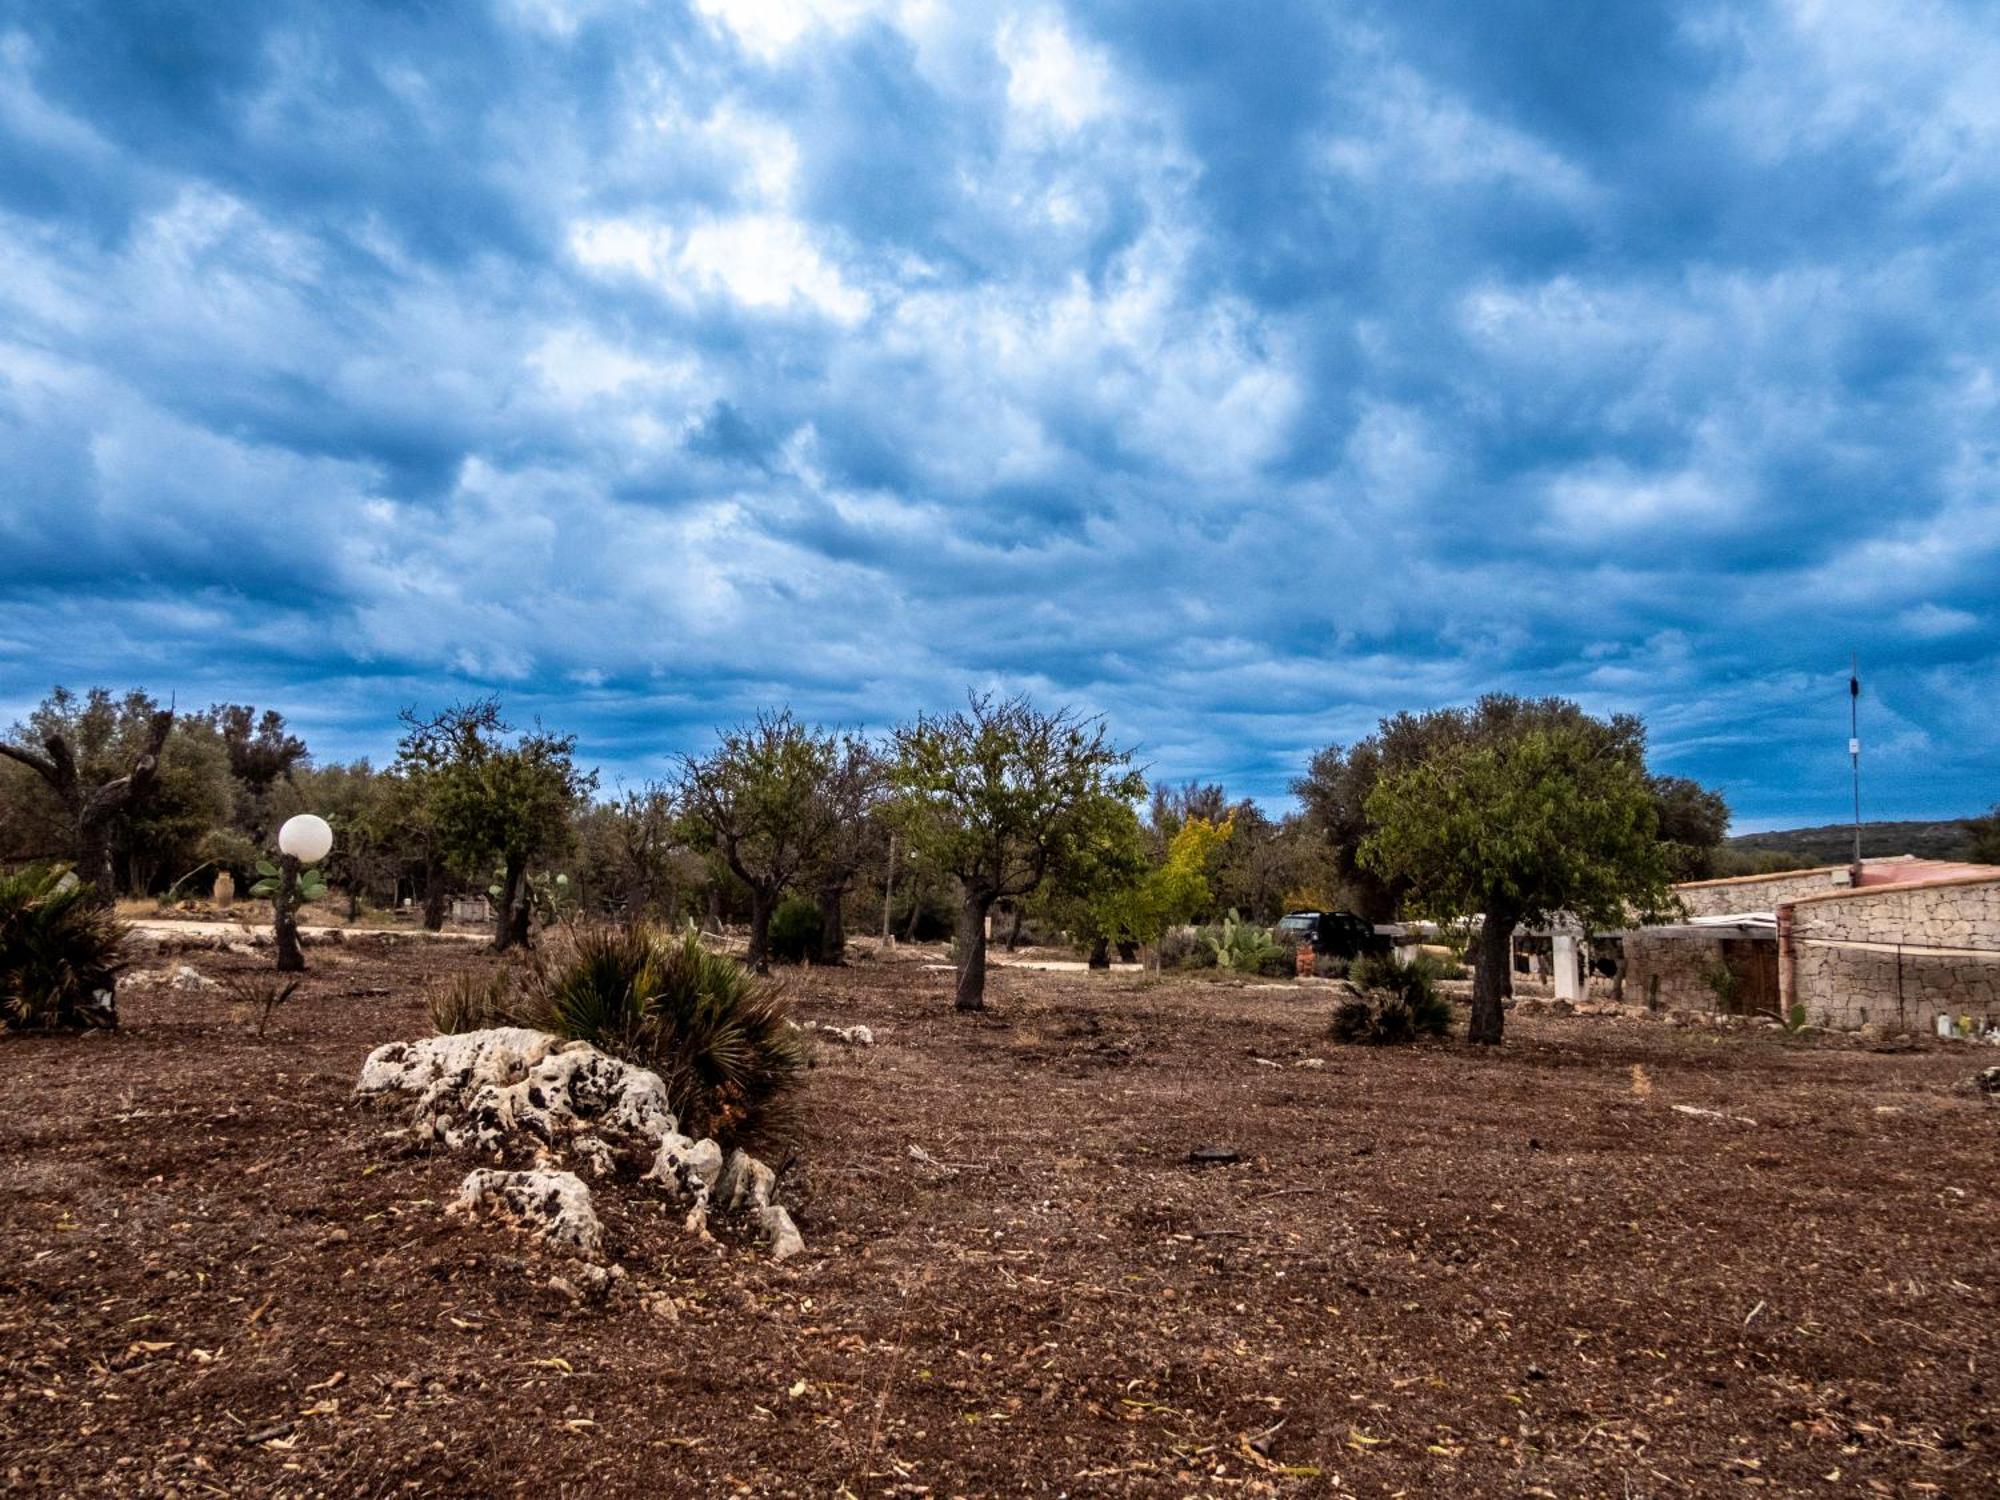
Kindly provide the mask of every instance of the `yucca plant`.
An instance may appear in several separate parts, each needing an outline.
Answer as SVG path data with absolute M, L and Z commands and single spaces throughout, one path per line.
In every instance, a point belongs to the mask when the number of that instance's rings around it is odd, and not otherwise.
M 62 867 L 33 866 L 15 875 L 0 877 L 0 1024 L 12 1030 L 58 1030 L 116 1026 L 115 990 L 118 976 L 127 964 L 124 949 L 127 930 L 110 909 L 95 904 L 92 890 Z
M 753 974 L 730 956 L 708 951 L 693 927 L 676 936 L 638 925 L 577 930 L 522 971 L 516 1002 L 492 1006 L 522 1023 L 583 1040 L 660 1073 L 685 1133 L 728 1139 L 752 1128 L 809 1060 L 805 1035 L 789 1023 L 789 1006 L 776 985 Z

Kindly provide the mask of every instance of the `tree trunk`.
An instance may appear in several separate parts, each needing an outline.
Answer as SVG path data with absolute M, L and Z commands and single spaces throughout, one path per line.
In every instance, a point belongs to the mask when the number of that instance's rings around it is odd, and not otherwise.
M 963 895 L 956 923 L 956 949 L 957 975 L 954 1007 L 961 1011 L 984 1010 L 984 989 L 986 978 L 986 922 L 994 897 L 968 890 Z
M 510 855 L 506 860 L 501 893 L 494 915 L 494 936 L 492 951 L 505 952 L 516 941 L 514 912 L 520 893 L 524 862 Z
M 277 953 L 276 965 L 278 972 L 302 972 L 306 966 L 298 932 L 296 918 L 300 864 L 296 856 L 281 853 L 279 860 L 279 877 L 273 899 L 274 933 Z
M 1504 1017 L 1503 1000 L 1511 995 L 1511 936 L 1519 918 L 1510 913 L 1490 910 L 1484 916 L 1478 939 L 1478 947 L 1468 1041 L 1497 1046 L 1502 1040 Z
M 723 930 L 722 900 L 719 883 L 711 878 L 706 894 L 707 926 L 719 937 Z
M 824 965 L 844 965 L 846 941 L 844 925 L 844 887 L 826 887 L 817 892 L 817 904 L 821 919 L 821 935 L 820 950 L 814 961 Z
M 1120 963 L 1133 963 L 1137 962 L 1138 944 L 1128 939 L 1121 939 L 1117 945 Z
M 1025 917 L 1025 905 L 1017 902 L 1014 908 L 1012 922 L 1006 944 L 1007 949 L 1010 953 L 1018 950 L 1022 941 Z
M 896 841 L 893 832 L 889 838 L 885 876 L 881 935 L 882 947 L 886 950 L 893 941 L 891 921 L 895 878 Z
M 115 904 L 115 879 L 109 814 L 98 817 L 87 811 L 79 819 L 77 838 L 77 860 L 75 871 L 79 879 L 93 886 L 95 904 L 109 906 Z
M 751 885 L 751 928 L 746 963 L 754 971 L 761 974 L 768 973 L 769 929 L 775 903 L 775 894 Z
M 1088 959 L 1088 968 L 1092 970 L 1108 970 L 1111 965 L 1109 953 L 1109 940 L 1106 936 L 1098 935 L 1093 940 Z
M 445 921 L 447 905 L 447 895 L 443 863 L 433 858 L 427 862 L 423 903 L 423 925 L 425 929 L 434 932 L 441 931 Z

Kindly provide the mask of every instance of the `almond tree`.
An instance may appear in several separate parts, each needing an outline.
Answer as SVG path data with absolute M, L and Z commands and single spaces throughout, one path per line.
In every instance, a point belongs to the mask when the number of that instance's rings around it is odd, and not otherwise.
M 720 732 L 717 748 L 705 757 L 683 756 L 677 789 L 680 803 L 692 831 L 747 888 L 752 909 L 748 965 L 762 973 L 768 966 L 769 922 L 779 900 L 826 852 L 835 823 L 835 809 L 823 790 L 841 763 L 835 735 L 801 722 L 788 710 L 759 713 L 751 723 Z
M 1129 754 L 1111 744 L 1102 718 L 1084 718 L 1067 709 L 1041 712 L 1024 695 L 1001 700 L 974 693 L 963 711 L 920 718 L 894 733 L 897 816 L 916 854 L 957 878 L 961 902 L 956 927 L 957 976 L 955 1002 L 959 1010 L 983 1009 L 988 917 L 997 900 L 1027 896 L 1082 857 L 1107 799 L 1129 803 L 1144 794 L 1143 780 L 1129 768 Z

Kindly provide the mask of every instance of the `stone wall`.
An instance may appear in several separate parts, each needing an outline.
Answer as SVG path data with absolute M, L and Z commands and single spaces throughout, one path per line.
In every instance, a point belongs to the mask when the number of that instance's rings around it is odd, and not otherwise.
M 1721 937 L 1675 935 L 1642 929 L 1628 933 L 1623 940 L 1625 967 L 1623 1000 L 1626 1005 L 1646 1005 L 1664 1009 L 1711 1010 L 1717 1008 L 1717 995 L 1702 976 L 1722 963 Z
M 1692 918 L 1773 911 L 1777 905 L 1846 888 L 1834 886 L 1830 871 L 1814 870 L 1720 882 L 1707 882 L 1681 885 L 1674 888 Z
M 2000 878 L 1883 888 L 1795 902 L 1791 909 L 1792 932 L 1787 1005 L 1802 1003 L 1812 1024 L 1841 1027 L 1876 1025 L 1931 1031 L 1938 1015 L 1970 1016 L 1975 1024 L 2000 1022 Z

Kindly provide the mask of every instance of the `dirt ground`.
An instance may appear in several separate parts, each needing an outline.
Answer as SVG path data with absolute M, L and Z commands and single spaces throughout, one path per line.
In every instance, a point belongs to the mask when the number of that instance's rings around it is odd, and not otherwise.
M 802 1017 L 874 1028 L 874 1049 L 826 1048 L 766 1155 L 811 1249 L 780 1267 L 739 1229 L 701 1244 L 645 1189 L 598 1189 L 610 1253 L 627 1274 L 605 1305 L 565 1291 L 562 1261 L 442 1212 L 472 1161 L 401 1153 L 347 1096 L 372 1046 L 423 1033 L 423 980 L 488 959 L 465 944 L 314 948 L 308 985 L 261 1038 L 215 994 L 133 989 L 119 1034 L 0 1041 L 0 1492 L 129 1495 L 1704 1495 L 1742 1492 L 1976 1496 L 2000 1491 L 2000 1106 L 1952 1088 L 1994 1057 L 1947 1043 L 1901 1052 L 1759 1032 L 1718 1035 L 1639 1018 L 1520 1018 L 1497 1055 L 1452 1042 L 1384 1052 L 1331 1045 L 1325 989 L 1000 970 L 986 1016 L 952 1014 L 948 975 L 910 957 L 788 977 Z M 214 975 L 258 969 L 261 956 L 201 952 L 178 959 Z

